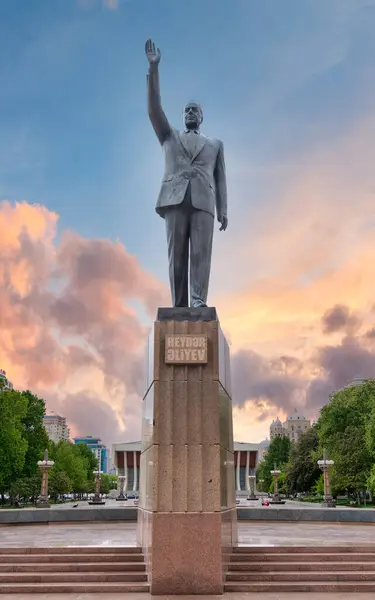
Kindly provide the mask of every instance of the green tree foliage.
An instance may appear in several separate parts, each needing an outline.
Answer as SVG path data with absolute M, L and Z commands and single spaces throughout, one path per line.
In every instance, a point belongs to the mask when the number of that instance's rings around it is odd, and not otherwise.
M 289 458 L 291 443 L 288 437 L 276 437 L 271 442 L 267 452 L 264 458 L 259 465 L 257 473 L 257 477 L 258 481 L 263 478 L 264 482 L 263 486 L 265 490 L 269 489 L 273 480 L 270 471 L 274 469 L 275 463 L 278 469 L 283 470 Z
M 318 496 L 323 496 L 324 494 L 324 477 L 322 472 L 319 477 L 315 483 L 312 487 L 311 491 L 314 493 L 320 495 Z
M 288 492 L 286 485 L 286 477 L 284 472 L 281 472 L 278 479 L 278 490 L 279 494 L 287 494 Z M 269 487 L 269 491 L 272 495 L 274 492 L 274 482 L 273 477 L 271 483 Z
M 318 424 L 320 447 L 320 454 L 326 447 L 329 457 L 335 461 L 332 479 L 332 487 L 337 492 L 359 492 L 367 487 L 367 483 L 374 461 L 374 444 L 373 440 L 375 400 L 375 380 L 369 380 L 361 385 L 348 388 L 339 391 L 332 395 L 330 402 L 322 408 Z
M 300 492 L 309 492 L 320 477 L 321 471 L 317 464 L 317 453 L 319 445 L 319 441 L 318 432 L 316 427 L 312 427 L 301 435 L 297 443 L 292 445 L 289 462 L 286 467 L 286 486 L 289 492 L 293 494 Z
M 98 460 L 90 449 L 88 445 L 84 443 L 75 444 L 75 449 L 78 454 L 85 460 L 87 467 L 87 479 L 89 480 L 93 478 L 93 471 L 98 469 Z
M 373 495 L 375 495 L 375 465 L 374 465 L 371 470 L 367 480 L 367 485 L 368 489 L 372 492 Z
M 113 490 L 113 485 L 112 480 L 110 475 L 102 473 L 101 480 L 100 490 L 102 494 L 109 494 L 112 488 Z
M 87 466 L 86 459 L 84 459 L 79 451 L 77 451 L 76 446 L 70 442 L 63 440 L 49 448 L 51 451 L 51 457 L 55 464 L 51 472 L 51 477 L 56 477 L 57 473 L 64 473 L 70 481 L 70 489 L 66 489 L 65 492 L 74 491 L 72 492 L 78 493 L 86 491 L 87 485 Z
M 37 462 L 43 458 L 44 451 L 48 446 L 48 436 L 43 423 L 43 418 L 45 414 L 45 404 L 44 400 L 31 393 L 29 390 L 21 393 L 22 397 L 27 400 L 27 411 L 23 420 L 24 436 L 28 444 L 24 463 L 23 474 L 24 477 L 30 477 L 38 471 Z
M 3 494 L 9 491 L 11 486 L 17 479 L 20 475 L 24 466 L 28 443 L 24 436 L 23 420 L 25 419 L 27 412 L 27 399 L 20 392 L 13 390 L 7 390 L 3 388 L 0 391 L 0 492 Z
M 10 494 L 13 498 L 18 500 L 23 503 L 32 502 L 30 503 L 35 503 L 39 496 L 41 491 L 41 474 L 40 472 L 30 477 L 22 477 L 17 479 L 11 486 L 10 490 Z
M 56 502 L 59 496 L 68 493 L 72 490 L 72 484 L 70 479 L 68 475 L 63 471 L 55 471 L 53 468 L 49 478 L 49 492 Z

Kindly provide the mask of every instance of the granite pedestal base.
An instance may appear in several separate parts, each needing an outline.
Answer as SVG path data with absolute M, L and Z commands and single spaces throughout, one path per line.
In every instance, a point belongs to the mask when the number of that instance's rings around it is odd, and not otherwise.
M 149 344 L 147 369 L 148 377 L 144 399 L 137 538 L 144 551 L 150 586 L 151 594 L 222 594 L 225 574 L 230 553 L 237 540 L 232 413 L 229 356 L 229 348 L 220 328 L 215 309 L 205 307 L 201 309 L 160 309 Z M 166 360 L 166 336 L 179 336 L 179 347 L 184 347 L 187 339 L 192 340 L 204 337 L 207 363 L 194 364 L 176 364 Z
M 156 513 L 146 516 L 149 520 L 147 525 L 152 528 L 152 558 L 149 565 L 149 572 L 151 587 L 151 593 L 156 595 L 173 594 L 206 594 L 215 595 L 223 593 L 223 580 L 222 517 L 220 513 Z M 145 514 L 138 517 L 144 518 Z

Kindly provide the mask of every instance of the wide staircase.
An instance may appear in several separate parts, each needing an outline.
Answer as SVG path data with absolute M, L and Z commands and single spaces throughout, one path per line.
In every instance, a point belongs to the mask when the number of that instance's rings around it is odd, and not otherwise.
M 9 594 L 14 593 L 23 594 L 38 593 L 42 594 L 91 592 L 102 593 L 149 592 L 144 557 L 140 549 L 135 547 L 62 547 L 36 548 L 0 548 L 0 594 Z
M 353 592 L 375 592 L 375 544 L 374 546 L 326 547 L 239 547 L 234 549 L 231 557 L 225 585 L 225 592 Z

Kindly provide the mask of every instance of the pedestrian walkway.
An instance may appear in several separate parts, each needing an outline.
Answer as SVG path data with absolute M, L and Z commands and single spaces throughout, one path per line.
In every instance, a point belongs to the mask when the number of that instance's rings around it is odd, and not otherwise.
M 7 525 L 0 526 L 0 547 L 55 547 L 64 546 L 68 547 L 77 546 L 136 546 L 136 522 L 79 523 L 57 523 L 46 525 Z M 263 522 L 238 522 L 238 539 L 239 545 L 261 546 L 275 545 L 286 546 L 357 545 L 374 544 L 375 525 L 358 523 L 346 524 L 323 523 Z
M 374 593 L 358 593 L 354 597 L 352 593 L 301 593 L 255 593 L 228 593 L 223 596 L 184 596 L 183 600 L 196 600 L 201 597 L 204 600 L 217 600 L 225 598 L 229 600 L 354 600 L 374 600 Z M 81 594 L 76 594 L 71 594 L 14 594 L 6 597 L 10 600 L 119 600 L 119 594 L 93 594 L 89 593 Z M 149 594 L 136 593 L 138 594 L 126 593 L 126 600 L 152 600 L 156 597 Z M 181 600 L 181 596 L 158 596 L 156 600 Z

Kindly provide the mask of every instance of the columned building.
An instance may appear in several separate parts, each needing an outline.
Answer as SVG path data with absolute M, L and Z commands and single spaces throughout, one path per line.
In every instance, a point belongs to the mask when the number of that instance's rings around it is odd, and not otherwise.
M 256 468 L 259 461 L 260 449 L 260 444 L 245 443 L 239 442 L 234 442 L 234 454 L 235 476 L 235 485 L 236 493 L 246 492 L 246 493 L 250 492 L 249 475 L 255 475 Z
M 126 484 L 126 491 L 130 492 L 132 491 L 137 492 L 139 491 L 140 471 L 141 441 L 134 442 L 112 444 L 112 458 L 114 466 L 119 475 L 124 475 L 127 477 Z
M 141 443 L 139 440 L 135 442 L 112 444 L 112 453 L 113 463 L 118 475 L 126 475 L 126 492 L 139 492 Z M 237 493 L 248 493 L 250 490 L 248 476 L 254 474 L 261 455 L 261 444 L 234 442 L 235 485 Z

